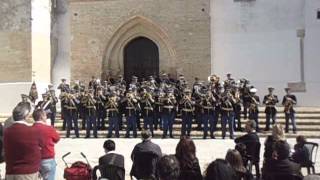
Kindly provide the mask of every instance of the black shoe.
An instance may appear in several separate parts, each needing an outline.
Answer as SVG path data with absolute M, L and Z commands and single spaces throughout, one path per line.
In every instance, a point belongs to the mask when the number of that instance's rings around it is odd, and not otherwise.
M 85 138 L 90 138 L 90 136 L 85 136 Z
M 211 136 L 211 139 L 216 139 L 215 136 Z
M 162 139 L 166 139 L 167 137 L 168 136 L 164 135 L 163 134 Z
M 172 135 L 170 135 L 170 138 L 174 138 L 174 136 Z
M 207 139 L 207 136 L 203 136 L 203 139 Z
M 269 128 L 265 128 L 264 131 L 269 131 L 270 129 Z
M 107 138 L 111 138 L 113 136 L 111 135 L 107 135 Z

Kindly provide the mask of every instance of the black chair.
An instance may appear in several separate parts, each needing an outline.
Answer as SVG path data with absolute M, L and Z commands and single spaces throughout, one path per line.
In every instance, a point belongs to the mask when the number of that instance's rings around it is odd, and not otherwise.
M 268 174 L 267 177 L 264 178 L 264 180 L 303 180 L 303 177 L 298 175 L 290 174 L 292 175 L 288 174 L 284 174 L 272 173 L 273 174 Z
M 302 168 L 307 168 L 308 174 L 310 174 L 310 170 L 312 169 L 312 173 L 315 174 L 315 168 L 314 166 L 316 162 L 316 160 L 318 148 L 319 145 L 316 143 L 310 142 L 308 142 L 303 145 L 308 149 L 309 153 L 309 162 L 311 162 L 307 164 L 302 166 Z
M 258 179 L 260 178 L 260 168 L 259 164 L 260 160 L 260 150 L 261 146 L 260 142 L 244 142 L 244 143 L 246 146 L 246 150 L 247 156 L 246 154 L 247 163 L 246 161 L 245 165 L 251 174 L 252 173 L 252 169 L 253 165 L 255 168 L 257 180 Z
M 97 165 L 99 166 L 95 166 L 92 173 L 93 173 L 92 178 L 93 176 L 93 180 L 96 180 L 97 178 L 97 174 L 96 176 L 97 170 L 99 170 L 101 176 L 97 179 L 102 179 L 117 180 L 125 180 L 125 170 L 122 168 L 112 165 Z
M 140 152 L 142 153 L 138 153 L 134 156 L 132 168 L 130 174 L 131 177 L 135 177 L 137 179 L 146 179 L 151 180 L 156 179 L 156 164 L 158 160 L 158 156 L 156 154 L 147 152 Z

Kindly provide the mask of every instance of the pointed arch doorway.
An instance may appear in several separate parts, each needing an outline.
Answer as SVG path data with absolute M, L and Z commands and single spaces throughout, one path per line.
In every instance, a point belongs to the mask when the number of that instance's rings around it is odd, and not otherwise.
M 158 76 L 159 74 L 159 49 L 156 43 L 155 43 L 151 40 L 145 37 L 138 37 L 127 43 L 127 44 L 124 48 L 124 52 L 123 50 L 124 56 L 124 64 L 123 62 L 124 68 L 124 77 L 127 82 L 130 82 L 133 75 L 138 77 L 140 81 L 142 78 L 146 78 L 151 75 L 154 76 Z

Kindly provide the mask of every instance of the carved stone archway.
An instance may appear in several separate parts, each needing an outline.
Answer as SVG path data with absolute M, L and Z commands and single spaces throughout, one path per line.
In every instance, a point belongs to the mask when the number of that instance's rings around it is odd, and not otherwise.
M 159 26 L 154 23 L 150 20 L 144 17 L 140 16 L 134 16 L 124 23 L 115 31 L 113 35 L 108 42 L 105 50 L 104 55 L 102 62 L 102 75 L 104 76 L 106 72 L 112 75 L 116 75 L 123 74 L 123 54 L 124 48 L 129 42 L 137 37 L 146 37 L 153 41 L 158 45 L 159 49 L 159 66 L 160 72 L 166 72 L 176 76 L 176 54 L 173 48 L 167 33 Z

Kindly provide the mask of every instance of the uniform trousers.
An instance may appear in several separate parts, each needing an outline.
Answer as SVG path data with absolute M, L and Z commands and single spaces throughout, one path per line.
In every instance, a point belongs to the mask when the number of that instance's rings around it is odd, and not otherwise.
M 228 123 L 229 130 L 229 134 L 230 138 L 234 138 L 233 137 L 234 128 L 233 130 L 234 116 L 234 112 L 223 112 L 222 115 L 222 138 L 225 138 L 226 132 L 226 126 Z

